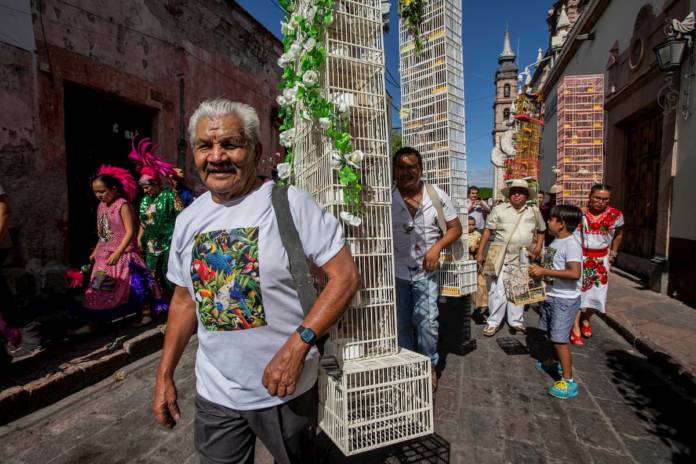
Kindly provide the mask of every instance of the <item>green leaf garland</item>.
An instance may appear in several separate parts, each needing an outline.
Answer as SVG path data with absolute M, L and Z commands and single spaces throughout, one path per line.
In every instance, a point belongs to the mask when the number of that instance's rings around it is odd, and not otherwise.
M 294 179 L 294 160 L 295 118 L 299 116 L 309 119 L 321 127 L 332 146 L 332 165 L 338 172 L 339 181 L 342 187 L 343 199 L 349 210 L 343 219 L 355 226 L 360 224 L 359 214 L 361 205 L 359 164 L 364 157 L 362 152 L 354 150 L 349 132 L 349 100 L 346 94 L 330 102 L 323 93 L 320 82 L 322 68 L 326 60 L 327 53 L 321 43 L 327 28 L 333 21 L 334 0 L 318 0 L 301 2 L 297 0 L 278 0 L 286 14 L 281 26 L 284 37 L 282 42 L 284 51 L 278 63 L 283 69 L 277 101 L 280 105 L 281 132 L 280 136 L 281 142 L 287 149 L 284 161 L 278 168 L 281 185 L 292 183 Z

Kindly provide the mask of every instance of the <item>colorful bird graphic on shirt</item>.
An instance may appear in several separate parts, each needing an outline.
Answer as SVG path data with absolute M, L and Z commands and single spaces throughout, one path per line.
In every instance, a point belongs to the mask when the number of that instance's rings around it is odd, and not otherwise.
M 191 275 L 195 293 L 199 317 L 208 331 L 222 331 L 245 330 L 266 325 L 265 314 L 261 295 L 258 254 L 258 228 L 238 228 L 201 233 L 195 236 L 192 253 Z

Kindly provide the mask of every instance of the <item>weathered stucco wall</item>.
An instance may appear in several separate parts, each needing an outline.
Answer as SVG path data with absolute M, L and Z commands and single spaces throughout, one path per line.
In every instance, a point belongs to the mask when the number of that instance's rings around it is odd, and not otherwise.
M 264 151 L 269 154 L 278 151 L 275 123 L 275 95 L 280 72 L 276 62 L 281 52 L 281 43 L 233 2 L 217 0 L 190 2 L 182 0 L 137 0 L 113 1 L 73 0 L 69 2 L 47 0 L 32 3 L 36 55 L 4 45 L 0 46 L 2 100 L 10 110 L 0 114 L 0 127 L 3 137 L 0 171 L 16 210 L 15 223 L 25 259 L 39 258 L 42 264 L 65 262 L 65 237 L 69 222 L 65 141 L 64 87 L 67 82 L 111 94 L 127 102 L 154 110 L 153 137 L 161 146 L 162 155 L 174 162 L 177 158 L 177 143 L 180 136 L 179 79 L 184 81 L 184 121 L 186 126 L 190 115 L 201 100 L 221 96 L 251 104 L 259 113 Z M 190 151 L 187 147 L 187 168 L 189 182 L 194 181 Z
M 162 155 L 176 163 L 178 142 L 181 135 L 180 80 L 184 83 L 183 116 L 184 128 L 188 119 L 201 100 L 220 96 L 247 103 L 256 108 L 261 120 L 261 138 L 266 156 L 278 152 L 275 95 L 281 72 L 275 63 L 282 52 L 282 44 L 234 2 L 219 0 L 201 0 L 194 2 L 182 0 L 122 0 L 117 2 L 104 0 L 31 1 L 36 52 L 22 50 L 0 41 L 0 98 L 4 105 L 0 117 L 0 180 L 10 195 L 15 213 L 13 223 L 19 246 L 22 266 L 58 269 L 67 262 L 67 232 L 71 222 L 68 207 L 68 174 L 66 161 L 64 92 L 66 83 L 110 94 L 125 102 L 149 109 L 154 114 L 153 137 L 161 146 Z M 187 145 L 185 165 L 189 184 L 197 180 Z

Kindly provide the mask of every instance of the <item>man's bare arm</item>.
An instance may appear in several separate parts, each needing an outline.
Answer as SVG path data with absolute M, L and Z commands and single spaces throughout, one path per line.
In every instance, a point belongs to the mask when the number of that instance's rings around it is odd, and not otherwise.
M 173 428 L 180 417 L 180 413 L 177 403 L 177 393 L 173 378 L 174 372 L 183 352 L 187 345 L 197 326 L 196 305 L 186 288 L 177 286 L 174 292 L 169 309 L 163 350 L 156 376 L 156 381 L 152 406 L 152 412 L 157 422 L 168 428 Z
M 327 333 L 330 328 L 337 322 L 345 310 L 350 300 L 359 288 L 360 278 L 358 271 L 348 248 L 344 247 L 340 252 L 321 268 L 328 278 L 328 282 L 304 320 L 302 325 L 313 330 L 320 337 Z M 274 356 L 265 369 L 262 380 L 263 384 L 271 395 L 283 396 L 290 395 L 294 393 L 310 346 L 301 340 L 298 333 L 293 332 L 286 342 Z
M 7 195 L 0 195 L 0 241 L 8 233 L 9 225 L 9 221 L 11 212 L 9 204 Z

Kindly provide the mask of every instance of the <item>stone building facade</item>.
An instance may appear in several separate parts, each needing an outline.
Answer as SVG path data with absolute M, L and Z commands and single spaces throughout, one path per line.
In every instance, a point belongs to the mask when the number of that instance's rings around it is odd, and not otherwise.
M 33 275 L 33 293 L 49 292 L 63 288 L 62 268 L 87 262 L 85 251 L 94 245 L 94 213 L 97 205 L 90 190 L 90 178 L 101 163 L 128 166 L 127 157 L 134 133 L 150 136 L 160 144 L 162 156 L 186 169 L 187 183 L 195 187 L 196 180 L 186 134 L 188 118 L 201 100 L 221 96 L 253 105 L 259 113 L 264 154 L 269 157 L 278 151 L 275 94 L 281 71 L 276 64 L 283 44 L 233 1 L 220 0 L 185 1 L 125 0 L 117 2 L 77 0 L 19 0 L 12 9 L 5 8 L 0 23 L 0 64 L 0 97 L 4 110 L 0 116 L 0 182 L 8 193 L 14 213 L 10 231 L 16 247 L 9 268 L 11 276 Z
M 555 54 L 535 75 L 534 85 L 546 98 L 546 120 L 542 143 L 542 188 L 548 188 L 555 179 L 557 121 L 556 117 L 557 87 L 564 76 L 594 74 L 603 74 L 605 78 L 604 101 L 605 112 L 604 181 L 612 186 L 612 203 L 624 211 L 626 221 L 624 242 L 617 261 L 618 266 L 642 278 L 650 289 L 668 294 L 691 304 L 696 304 L 696 288 L 691 283 L 696 267 L 696 218 L 690 208 L 696 198 L 696 183 L 692 181 L 696 166 L 696 102 L 693 97 L 696 87 L 696 47 L 687 48 L 680 72 L 675 73 L 671 87 L 666 86 L 666 75 L 658 67 L 653 48 L 665 39 L 664 26 L 667 19 L 682 19 L 696 8 L 695 0 L 592 0 L 587 3 L 559 49 L 546 52 Z M 674 106 L 660 106 L 665 90 L 674 97 Z

